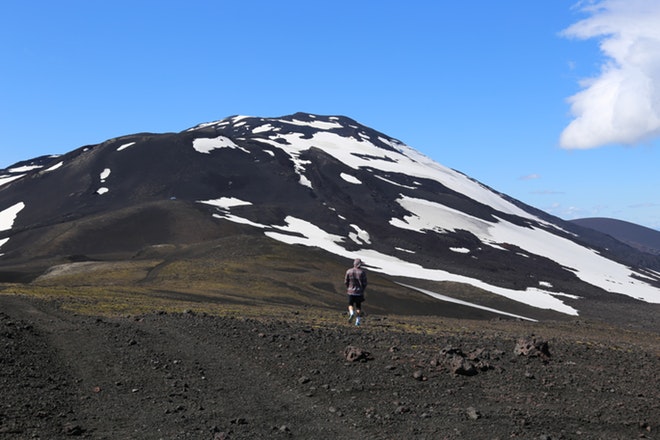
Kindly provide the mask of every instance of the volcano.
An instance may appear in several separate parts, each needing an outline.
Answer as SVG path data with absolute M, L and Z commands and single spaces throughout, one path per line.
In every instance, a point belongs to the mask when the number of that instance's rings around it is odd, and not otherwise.
M 140 133 L 119 137 L 58 155 L 37 157 L 0 170 L 0 281 L 15 283 L 54 283 L 64 267 L 91 268 L 93 263 L 154 261 L 144 277 L 134 281 L 144 283 L 162 272 L 162 264 L 222 254 L 223 262 L 271 253 L 281 266 L 303 257 L 310 266 L 332 261 L 333 270 L 356 257 L 363 259 L 370 273 L 382 281 L 383 298 L 396 289 L 401 304 L 413 304 L 421 297 L 425 298 L 414 313 L 435 313 L 428 302 L 480 308 L 489 318 L 495 315 L 531 319 L 581 315 L 596 316 L 609 309 L 608 316 L 619 316 L 618 305 L 644 310 L 660 303 L 660 257 L 636 250 L 610 236 L 555 217 L 527 205 L 440 164 L 394 138 L 342 116 L 326 116 L 299 113 L 275 118 L 237 116 L 198 125 L 178 133 Z M 296 269 L 280 267 L 282 278 L 273 282 L 304 299 L 322 291 L 341 292 L 341 281 L 326 281 L 338 275 L 325 273 L 326 280 L 308 278 L 298 285 L 286 281 Z M 245 262 L 251 273 L 263 271 L 264 258 Z M 225 282 L 222 289 L 235 288 Z

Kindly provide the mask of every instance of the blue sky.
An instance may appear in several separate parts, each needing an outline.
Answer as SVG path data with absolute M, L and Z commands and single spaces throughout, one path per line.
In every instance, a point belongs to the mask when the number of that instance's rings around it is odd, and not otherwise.
M 599 216 L 618 218 L 660 230 L 660 30 L 660 3 L 655 0 L 613 0 L 580 2 L 576 0 L 438 1 L 251 1 L 178 1 L 4 0 L 0 5 L 0 168 L 40 155 L 68 152 L 78 147 L 137 132 L 173 132 L 232 115 L 279 116 L 299 111 L 328 115 L 346 115 L 402 141 L 444 165 L 457 169 L 497 190 L 564 219 Z

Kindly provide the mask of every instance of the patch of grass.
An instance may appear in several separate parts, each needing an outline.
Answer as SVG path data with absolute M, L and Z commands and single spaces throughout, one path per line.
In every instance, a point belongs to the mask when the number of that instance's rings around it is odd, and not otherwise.
M 83 262 L 64 264 L 53 267 L 43 275 L 36 279 L 32 284 L 39 286 L 73 286 L 114 285 L 130 285 L 144 280 L 152 269 L 161 262 L 150 260 L 137 260 L 135 261 L 89 262 Z

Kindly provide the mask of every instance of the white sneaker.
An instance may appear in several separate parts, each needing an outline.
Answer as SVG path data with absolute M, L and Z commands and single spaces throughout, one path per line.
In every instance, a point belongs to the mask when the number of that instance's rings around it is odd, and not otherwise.
M 354 314 L 355 313 L 349 313 L 348 322 L 351 322 L 353 320 Z
M 356 326 L 359 326 L 361 321 L 361 318 L 359 317 L 357 317 L 355 323 Z

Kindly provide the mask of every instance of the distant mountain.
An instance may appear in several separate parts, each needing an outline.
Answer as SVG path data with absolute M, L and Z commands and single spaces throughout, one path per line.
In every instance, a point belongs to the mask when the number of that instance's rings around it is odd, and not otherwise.
M 233 237 L 251 237 L 322 251 L 328 260 L 363 258 L 371 272 L 403 284 L 410 297 L 421 293 L 438 299 L 440 290 L 449 296 L 481 291 L 478 299 L 487 303 L 496 297 L 525 306 L 526 316 L 541 310 L 572 316 L 595 307 L 593 301 L 660 303 L 660 257 L 639 252 L 609 236 L 551 216 L 500 193 L 459 172 L 443 166 L 397 140 L 346 117 L 297 114 L 275 118 L 238 116 L 199 125 L 179 133 L 128 135 L 74 150 L 61 156 L 46 156 L 20 162 L 0 172 L 0 281 L 31 281 L 57 264 L 75 261 L 111 261 L 140 259 L 154 250 L 213 243 L 216 250 Z
M 610 218 L 584 218 L 572 220 L 572 222 L 581 226 L 589 228 L 611 236 L 616 239 L 623 242 L 640 251 L 656 255 L 660 255 L 660 231 L 649 228 L 629 222 Z

